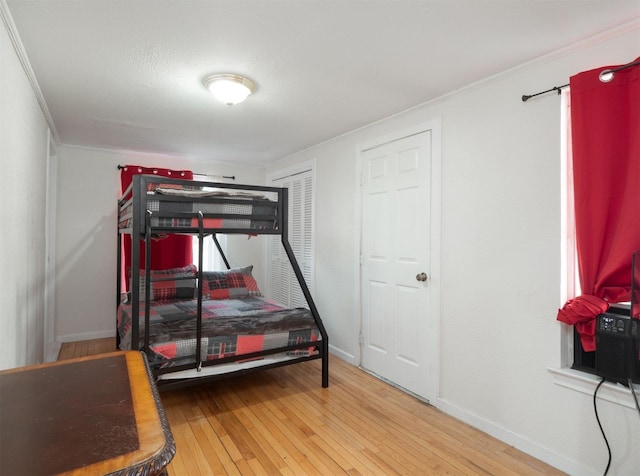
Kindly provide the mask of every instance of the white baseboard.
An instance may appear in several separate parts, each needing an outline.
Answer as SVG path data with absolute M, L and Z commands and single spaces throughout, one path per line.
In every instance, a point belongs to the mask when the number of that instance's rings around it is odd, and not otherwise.
M 63 335 L 57 336 L 56 340 L 62 343 L 90 340 L 98 339 L 115 337 L 115 330 L 109 330 L 107 331 L 103 331 L 84 333 Z
M 329 347 L 329 354 L 334 355 L 342 360 L 343 360 L 352 365 L 355 365 L 355 359 L 353 355 L 349 354 L 338 348 L 334 347 L 330 344 Z
M 443 399 L 437 399 L 437 402 L 432 402 L 438 409 L 451 416 L 498 439 L 503 442 L 512 446 L 568 474 L 582 475 L 587 476 L 600 474 L 589 469 L 579 465 L 577 462 L 570 460 L 521 436 L 490 421 L 478 416 Z
M 62 344 L 62 342 L 58 341 L 53 342 L 49 343 L 45 346 L 44 357 L 44 362 L 47 363 L 57 361 Z

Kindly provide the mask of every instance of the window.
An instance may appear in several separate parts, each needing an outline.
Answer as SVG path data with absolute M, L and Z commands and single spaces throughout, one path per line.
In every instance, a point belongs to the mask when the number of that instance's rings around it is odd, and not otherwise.
M 637 221 L 637 192 L 640 188 L 640 163 L 632 159 L 632 142 L 625 135 L 633 137 L 635 115 L 626 110 L 638 105 L 626 99 L 628 78 L 615 88 L 596 88 L 600 69 L 595 69 L 572 77 L 573 99 L 566 88 L 561 93 L 561 125 L 562 161 L 561 172 L 562 288 L 561 317 L 559 311 L 558 320 L 576 323 L 571 326 L 562 326 L 562 349 L 560 367 L 549 367 L 556 384 L 592 396 L 602 370 L 596 371 L 596 356 L 590 331 L 592 314 L 609 302 L 611 312 L 616 312 L 615 308 L 622 308 L 623 315 L 629 315 L 623 301 L 629 300 L 630 256 L 634 249 L 640 249 L 640 228 L 634 225 Z M 627 394 L 620 386 L 605 386 L 600 397 L 612 402 L 633 408 L 633 404 L 625 401 Z M 578 245 L 585 250 L 581 257 L 583 282 L 578 271 Z M 617 360 L 620 347 L 609 346 L 606 355 L 610 361 L 612 349 Z M 573 153 L 580 153 L 579 169 L 574 171 Z M 578 105 L 582 112 L 575 123 L 571 121 L 571 110 L 574 116 Z M 578 335 L 577 324 L 582 324 L 583 336 Z M 578 180 L 574 181 L 574 172 L 579 173 Z M 637 373 L 640 380 L 640 367 Z
M 217 249 L 211 236 L 205 236 L 203 243 L 203 271 L 217 271 L 226 269 L 226 266 L 220 254 Z M 199 263 L 199 249 L 198 236 L 194 235 L 192 243 L 193 263 Z M 224 253 L 227 253 L 227 235 L 218 234 L 216 237 Z M 210 181 L 211 177 L 207 175 L 194 174 L 194 180 L 201 181 Z
M 562 242 L 563 270 L 562 303 L 580 294 L 580 289 L 575 230 L 575 218 L 573 196 L 573 175 L 571 149 L 570 110 L 570 99 L 569 88 L 565 88 L 562 92 L 561 99 L 561 192 Z
M 562 190 L 561 197 L 562 202 L 563 271 L 562 276 L 564 277 L 562 303 L 581 294 L 580 280 L 578 266 L 578 256 L 576 242 L 576 229 L 573 184 L 573 165 L 571 131 L 571 105 L 569 88 L 565 88 L 562 92 L 561 99 L 561 177 Z M 590 373 L 596 373 L 596 351 L 585 351 L 577 331 L 574 326 L 570 331 L 567 336 L 570 341 L 568 346 L 570 350 L 567 362 L 571 368 Z M 610 302 L 611 312 L 618 312 L 624 315 L 628 315 L 630 302 Z
M 217 249 L 211 236 L 205 236 L 203 243 L 203 271 L 217 271 L 226 269 L 226 266 L 220 254 Z M 198 236 L 193 236 L 193 262 L 197 264 L 199 261 L 199 247 Z M 227 243 L 227 239 L 226 235 L 218 234 L 216 237 L 224 253 L 226 254 Z
M 314 189 L 314 175 L 312 166 L 308 166 L 296 171 L 274 175 L 270 182 L 271 186 L 287 188 L 289 193 L 288 239 L 309 290 L 313 293 L 314 278 L 313 219 Z M 268 266 L 269 284 L 269 297 L 274 300 L 288 307 L 309 307 L 293 271 L 279 236 L 270 237 Z
M 561 199 L 562 233 L 563 279 L 561 299 L 562 303 L 579 295 L 580 287 L 576 241 L 576 233 L 573 194 L 573 170 L 571 148 L 571 109 L 569 88 L 565 88 L 561 94 Z M 570 366 L 575 369 L 592 373 L 595 366 L 595 352 L 584 352 L 577 331 L 573 327 L 569 334 L 570 341 L 568 346 L 570 354 L 567 359 Z
M 562 303 L 579 295 L 580 291 L 580 284 L 576 243 L 576 232 L 573 193 L 573 166 L 571 150 L 571 109 L 569 88 L 565 88 L 561 94 L 561 178 L 562 228 L 563 284 L 562 289 L 563 293 L 561 297 Z M 595 368 L 595 352 L 584 352 L 577 331 L 572 327 L 568 337 L 570 341 L 568 346 L 570 354 L 567 359 L 570 366 L 575 369 L 592 373 Z

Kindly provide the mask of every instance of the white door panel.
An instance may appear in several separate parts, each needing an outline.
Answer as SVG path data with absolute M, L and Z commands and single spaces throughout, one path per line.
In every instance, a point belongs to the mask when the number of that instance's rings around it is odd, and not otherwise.
M 386 291 L 387 283 L 371 281 L 368 283 L 370 288 L 368 293 L 369 299 L 369 306 L 370 318 L 368 321 L 369 326 L 368 331 L 368 342 L 371 348 L 379 352 L 385 352 L 386 346 L 385 337 L 386 309 L 387 311 L 386 298 L 387 294 Z
M 362 294 L 362 342 L 361 353 L 363 367 L 412 392 L 426 397 L 428 393 L 428 353 L 426 349 L 429 313 L 429 281 L 419 281 L 415 278 L 421 273 L 429 274 L 430 198 L 430 131 L 385 144 L 363 153 Z

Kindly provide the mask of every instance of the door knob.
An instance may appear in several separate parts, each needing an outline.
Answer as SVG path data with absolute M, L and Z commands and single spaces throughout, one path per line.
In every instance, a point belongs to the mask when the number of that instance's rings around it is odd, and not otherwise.
M 428 275 L 425 273 L 423 272 L 416 275 L 416 280 L 419 281 L 423 282 L 427 280 L 428 279 Z

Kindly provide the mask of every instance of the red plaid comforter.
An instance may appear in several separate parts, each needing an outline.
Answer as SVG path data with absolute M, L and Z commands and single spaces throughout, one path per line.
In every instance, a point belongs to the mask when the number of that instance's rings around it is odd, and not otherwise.
M 237 299 L 207 300 L 202 302 L 202 325 L 201 360 L 213 360 L 225 357 L 236 356 L 303 343 L 313 343 L 319 341 L 321 337 L 310 311 L 304 308 L 286 309 L 272 301 L 259 297 L 245 297 Z M 192 300 L 152 301 L 150 311 L 150 332 L 149 336 L 150 348 L 157 358 L 155 365 L 165 366 L 186 364 L 195 362 L 197 336 L 196 332 L 197 300 Z M 118 331 L 120 339 L 120 348 L 124 350 L 131 349 L 131 304 L 118 306 Z M 142 348 L 144 341 L 144 301 L 140 305 L 140 342 L 137 348 Z M 310 350 L 306 349 L 291 352 L 297 355 L 307 355 Z

